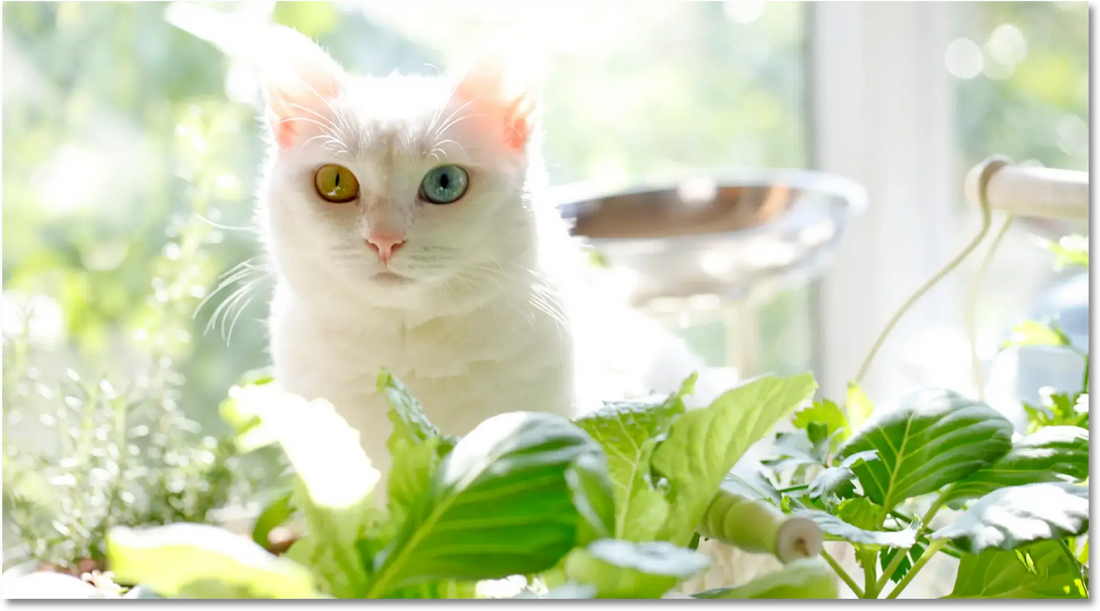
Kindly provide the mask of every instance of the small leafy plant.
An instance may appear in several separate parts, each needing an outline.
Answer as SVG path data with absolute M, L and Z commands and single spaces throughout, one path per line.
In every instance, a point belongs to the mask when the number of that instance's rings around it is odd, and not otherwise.
M 1014 435 L 1012 424 L 990 406 L 947 390 L 927 389 L 910 394 L 894 411 L 875 413 L 870 401 L 857 384 L 850 384 L 843 409 L 830 400 L 821 400 L 792 416 L 795 432 L 780 434 L 776 440 L 777 456 L 768 461 L 766 477 L 784 485 L 782 494 L 773 488 L 761 498 L 778 504 L 784 511 L 814 519 L 830 539 L 851 543 L 864 576 L 862 586 L 827 553 L 822 554 L 852 591 L 861 598 L 896 598 L 938 552 L 959 558 L 959 568 L 950 598 L 1087 598 L 1089 585 L 1087 540 L 1089 456 L 1088 405 L 1088 353 L 1078 352 L 1086 364 L 1082 388 L 1076 393 L 1047 393 L 1041 405 L 1023 405 L 1029 420 L 1027 436 Z M 1005 347 L 1041 344 L 1071 348 L 1069 338 L 1052 322 L 1027 321 L 1017 325 Z M 1065 240 L 1052 247 L 1062 264 L 1087 265 L 1087 241 Z M 953 519 L 938 527 L 931 525 L 944 509 L 955 512 Z
M 658 598 L 709 566 L 709 558 L 688 548 L 701 522 L 715 537 L 756 539 L 763 550 L 776 551 L 777 539 L 760 534 L 784 532 L 785 517 L 730 492 L 716 495 L 732 466 L 748 447 L 812 395 L 817 386 L 810 375 L 755 380 L 725 393 L 704 410 L 684 411 L 683 396 L 692 390 L 693 378 L 668 398 L 612 404 L 574 423 L 552 414 L 515 412 L 489 418 L 461 439 L 440 434 L 399 381 L 383 372 L 378 390 L 389 398 L 393 431 L 387 446 L 393 462 L 386 481 L 389 498 L 383 508 L 371 496 L 382 477 L 361 450 L 356 433 L 323 401 L 310 403 L 279 391 L 270 380 L 237 389 L 222 413 L 239 431 L 237 442 L 244 450 L 278 443 L 297 472 L 295 486 L 271 514 L 286 520 L 292 509 L 300 512 L 309 531 L 281 557 L 269 553 L 255 542 L 211 526 L 182 524 L 141 530 L 122 528 L 110 532 L 107 548 L 110 567 L 119 583 L 141 586 L 164 597 L 307 598 L 455 598 L 475 596 L 476 582 L 522 575 L 537 577 L 523 597 Z M 836 597 L 828 567 L 808 554 L 792 554 L 785 568 L 741 587 L 699 593 L 702 598 Z M 259 519 L 253 538 L 262 541 L 276 519 Z

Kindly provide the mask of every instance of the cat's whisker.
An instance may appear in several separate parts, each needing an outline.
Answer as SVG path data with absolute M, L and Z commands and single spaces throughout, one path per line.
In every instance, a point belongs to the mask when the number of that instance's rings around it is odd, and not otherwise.
M 464 158 L 464 162 L 469 163 L 469 157 L 465 148 L 462 144 L 452 139 L 447 139 L 438 143 L 433 152 L 438 151 L 441 153 L 446 154 L 442 147 L 447 144 L 453 144 L 458 147 Z
M 255 227 L 251 226 L 235 227 L 218 223 L 200 214 L 195 213 L 196 218 L 217 229 L 228 231 L 255 231 Z
M 324 138 L 324 141 L 321 146 L 329 150 L 333 150 L 336 154 L 347 153 L 349 152 L 346 144 L 341 140 L 332 136 L 331 134 L 323 133 L 314 136 L 305 141 L 301 146 L 304 147 L 315 140 Z M 336 145 L 340 148 L 329 148 L 330 145 Z
M 454 110 L 442 123 L 449 123 L 457 115 L 472 104 L 472 101 L 467 101 Z M 433 121 L 433 124 L 429 129 L 429 138 L 433 140 L 437 138 L 446 128 L 438 129 Z
M 218 294 L 239 281 L 254 273 L 263 274 L 266 270 L 250 265 L 260 256 L 256 256 L 245 260 L 229 269 L 221 275 L 217 286 L 202 299 L 193 312 L 192 319 L 196 319 L 199 314 L 206 304 Z
M 218 309 L 223 312 L 222 319 L 220 327 L 223 339 L 228 341 L 228 337 L 225 326 L 228 318 L 249 294 L 253 290 L 267 277 L 260 277 L 252 280 L 244 284 L 220 305 Z M 217 315 L 217 310 L 215 316 L 210 322 L 215 322 Z
M 309 117 L 289 117 L 279 121 L 279 125 L 297 121 L 301 121 L 314 124 L 318 126 L 327 134 L 335 137 L 335 133 L 332 133 L 331 128 L 323 123 Z
M 438 135 L 442 135 L 448 130 L 456 126 L 466 119 L 487 117 L 489 115 L 481 114 L 470 114 L 468 115 L 463 115 L 452 120 L 444 126 L 438 131 Z
M 237 313 L 234 317 L 229 329 L 226 339 L 226 344 L 228 347 L 231 343 L 231 339 L 233 332 L 238 320 L 241 315 L 255 299 L 258 295 L 258 293 L 253 293 L 244 303 L 242 306 L 237 309 Z
M 332 120 L 332 119 L 312 109 L 302 105 L 294 103 L 287 103 L 288 106 L 302 110 L 311 114 L 327 124 L 334 131 L 338 131 L 338 127 Z
M 350 129 L 343 115 L 331 102 L 328 97 L 323 96 L 319 93 L 304 79 L 299 76 L 299 81 L 315 96 L 321 101 L 339 122 L 344 129 L 350 131 Z M 333 125 L 333 129 L 338 131 L 337 125 Z

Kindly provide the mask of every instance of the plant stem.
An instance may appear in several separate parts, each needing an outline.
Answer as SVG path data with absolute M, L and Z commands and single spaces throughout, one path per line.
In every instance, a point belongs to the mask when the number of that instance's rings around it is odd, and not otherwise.
M 808 489 L 810 485 L 798 485 L 776 490 L 780 493 L 785 493 L 803 490 Z
M 895 599 L 905 588 L 915 576 L 924 566 L 946 543 L 945 539 L 933 541 L 925 552 L 906 575 L 888 595 L 886 599 Z
M 980 244 L 987 234 L 991 224 L 991 211 L 989 205 L 984 196 L 984 184 L 992 174 L 992 170 L 998 169 L 1005 164 L 1002 162 L 998 165 L 992 162 L 982 178 L 982 196 L 981 207 L 982 217 L 981 226 L 978 232 L 966 246 L 949 262 L 918 289 L 894 314 L 880 333 L 872 347 L 862 363 L 854 379 L 855 384 L 860 384 L 867 372 L 874 358 L 895 326 L 908 310 L 942 279 L 960 265 Z
M 1003 238 L 1016 218 L 1014 214 L 1008 214 L 992 241 L 976 272 L 972 282 L 967 307 L 967 327 L 970 346 L 973 375 L 979 400 L 984 401 L 984 382 L 980 359 L 977 353 L 977 306 L 980 288 L 988 267 Z
M 914 543 L 909 549 L 898 550 L 898 555 L 894 557 L 887 569 L 883 571 L 881 577 L 875 587 L 880 592 L 885 589 L 890 581 L 890 577 L 913 552 L 918 543 Z M 921 526 L 917 528 L 915 537 L 919 543 L 922 536 L 928 529 L 928 525 L 944 505 L 944 500 L 955 487 L 951 484 L 931 506 L 921 519 Z M 925 550 L 925 555 L 933 551 L 931 546 Z
M 877 598 L 879 590 L 877 584 L 876 563 L 877 551 L 872 551 L 862 552 L 857 550 L 857 554 L 861 557 L 861 563 L 864 569 L 865 589 L 865 598 Z
M 856 583 L 853 579 L 837 562 L 826 550 L 822 549 L 821 555 L 831 567 L 834 571 L 859 598 L 864 598 L 864 592 Z

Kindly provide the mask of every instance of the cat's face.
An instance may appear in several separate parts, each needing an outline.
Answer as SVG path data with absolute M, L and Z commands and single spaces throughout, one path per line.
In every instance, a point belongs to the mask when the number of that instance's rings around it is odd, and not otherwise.
M 510 92 L 501 64 L 485 61 L 463 75 L 351 77 L 311 41 L 293 31 L 277 27 L 272 35 L 276 55 L 265 68 L 264 81 L 272 152 L 262 192 L 261 223 L 280 274 L 300 299 L 354 299 L 385 307 L 417 306 L 416 301 L 463 294 L 467 287 L 508 269 L 509 262 L 530 247 L 532 212 L 523 195 L 531 130 L 531 97 L 524 91 Z

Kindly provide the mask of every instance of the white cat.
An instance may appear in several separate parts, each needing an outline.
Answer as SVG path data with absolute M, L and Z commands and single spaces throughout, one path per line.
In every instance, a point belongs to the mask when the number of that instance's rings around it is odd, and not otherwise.
M 538 150 L 535 93 L 499 59 L 483 59 L 461 75 L 351 77 L 314 43 L 291 29 L 272 29 L 261 74 L 271 143 L 260 198 L 259 225 L 278 280 L 270 322 L 271 346 L 277 378 L 289 391 L 309 399 L 323 397 L 359 432 L 365 451 L 384 474 L 388 468 L 386 405 L 374 385 L 381 367 L 399 377 L 424 406 L 430 420 L 448 434 L 462 435 L 487 417 L 509 411 L 545 411 L 572 417 L 604 400 L 671 390 L 702 363 L 678 339 L 629 309 L 586 290 L 581 252 L 553 204 L 538 199 L 547 187 Z M 729 379 L 708 386 L 704 379 L 693 402 L 702 404 L 730 385 Z

